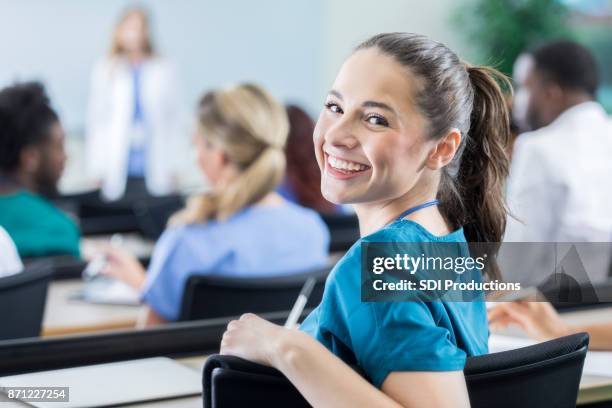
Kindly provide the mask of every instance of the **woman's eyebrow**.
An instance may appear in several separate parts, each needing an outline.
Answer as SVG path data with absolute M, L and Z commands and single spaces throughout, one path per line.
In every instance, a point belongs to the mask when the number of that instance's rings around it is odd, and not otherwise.
M 343 100 L 342 94 L 336 90 L 333 89 L 329 91 L 329 95 L 332 95 L 336 97 L 341 100 Z
M 366 101 L 361 105 L 364 107 L 370 107 L 383 109 L 388 111 L 392 113 L 397 116 L 397 113 L 392 107 L 385 103 L 376 101 L 373 101 L 369 100 L 371 101 Z M 344 100 L 342 95 L 339 91 L 332 89 L 331 89 L 328 94 L 334 96 L 340 100 Z
M 391 113 L 396 114 L 396 111 L 388 105 L 382 102 L 372 101 L 366 101 L 361 105 L 364 107 L 371 107 L 378 108 L 390 111 Z

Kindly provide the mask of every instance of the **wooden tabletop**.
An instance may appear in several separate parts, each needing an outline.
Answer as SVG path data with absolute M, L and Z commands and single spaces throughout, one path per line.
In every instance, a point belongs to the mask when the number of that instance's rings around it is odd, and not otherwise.
M 43 336 L 52 336 L 102 331 L 134 327 L 143 308 L 142 306 L 109 305 L 87 303 L 81 300 L 74 299 L 74 295 L 82 288 L 83 284 L 81 280 L 52 281 L 48 291 L 43 322 Z

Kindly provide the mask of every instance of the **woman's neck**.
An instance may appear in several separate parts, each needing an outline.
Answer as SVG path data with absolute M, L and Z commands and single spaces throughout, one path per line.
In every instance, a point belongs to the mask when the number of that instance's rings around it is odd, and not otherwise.
M 255 202 L 254 206 L 265 207 L 274 207 L 279 206 L 285 203 L 285 201 L 278 193 L 274 192 L 269 192 L 266 196 L 256 203 Z
M 355 204 L 354 208 L 359 220 L 360 230 L 361 237 L 371 234 L 396 220 L 403 212 L 411 208 L 435 199 L 435 193 L 410 193 L 395 199 L 379 202 Z M 435 235 L 445 235 L 451 232 L 437 206 L 432 206 L 424 208 L 405 217 L 420 224 Z
M 134 50 L 132 51 L 127 51 L 125 55 L 128 61 L 131 65 L 138 65 L 142 63 L 147 57 L 146 53 L 144 51 L 138 50 Z

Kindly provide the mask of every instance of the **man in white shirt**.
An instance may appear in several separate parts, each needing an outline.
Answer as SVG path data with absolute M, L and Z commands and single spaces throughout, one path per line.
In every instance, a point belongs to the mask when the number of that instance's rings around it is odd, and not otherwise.
M 522 97 L 514 103 L 526 102 L 526 106 L 516 107 L 515 111 L 524 113 L 524 123 L 532 130 L 519 136 L 514 147 L 507 192 L 507 200 L 510 213 L 504 238 L 504 242 L 609 242 L 612 237 L 612 169 L 612 122 L 604 110 L 595 100 L 598 83 L 598 75 L 594 58 L 586 48 L 570 41 L 560 41 L 547 44 L 529 53 L 522 81 Z M 526 285 L 538 284 L 550 278 L 568 250 L 568 245 L 535 244 L 517 247 L 511 244 L 502 246 L 500 257 L 505 279 L 520 281 Z M 601 281 L 607 278 L 611 252 L 605 245 L 583 245 L 577 250 L 591 282 Z M 586 276 L 573 276 L 576 280 L 584 282 Z M 566 271 L 573 275 L 576 271 Z
M 521 135 L 515 144 L 507 193 L 508 205 L 515 218 L 509 217 L 505 237 L 506 242 L 607 242 L 612 238 L 612 174 L 612 123 L 604 110 L 594 99 L 598 84 L 598 75 L 594 58 L 586 48 L 570 41 L 560 41 L 545 45 L 530 53 L 531 63 L 524 85 L 527 100 L 526 121 L 532 130 Z

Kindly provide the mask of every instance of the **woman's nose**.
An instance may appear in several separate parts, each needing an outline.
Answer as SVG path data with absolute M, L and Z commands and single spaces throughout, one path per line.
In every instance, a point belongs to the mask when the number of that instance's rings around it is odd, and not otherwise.
M 337 121 L 329 128 L 325 135 L 325 142 L 336 147 L 342 147 L 347 149 L 351 149 L 357 146 L 359 142 L 354 133 L 354 128 L 351 122 L 342 118 Z

